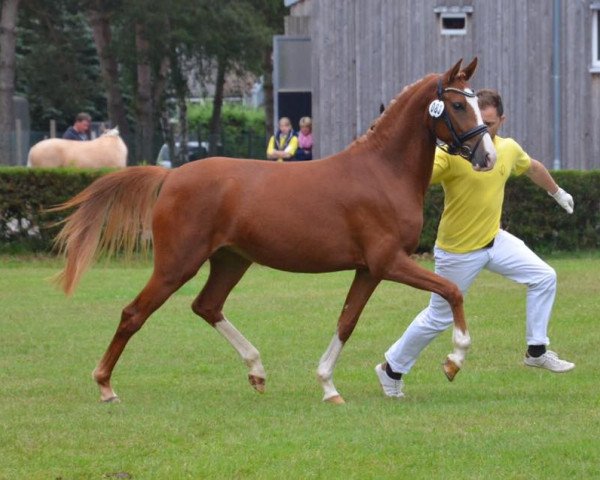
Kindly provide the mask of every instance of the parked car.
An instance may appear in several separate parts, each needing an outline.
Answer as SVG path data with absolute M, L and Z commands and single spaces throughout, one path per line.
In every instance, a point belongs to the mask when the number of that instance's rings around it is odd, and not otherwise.
M 188 141 L 187 145 L 188 151 L 186 163 L 196 160 L 204 158 L 208 155 L 209 146 L 208 142 Z M 158 154 L 156 164 L 167 168 L 171 168 L 173 163 L 168 146 L 166 143 L 162 145 Z M 175 142 L 175 147 L 176 155 L 179 151 L 180 147 L 180 142 Z

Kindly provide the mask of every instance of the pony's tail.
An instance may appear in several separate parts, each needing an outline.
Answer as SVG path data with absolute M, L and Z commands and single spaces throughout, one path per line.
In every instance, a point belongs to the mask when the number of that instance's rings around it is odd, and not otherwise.
M 67 295 L 72 294 L 83 274 L 97 255 L 104 252 L 110 255 L 122 249 L 129 255 L 139 246 L 146 249 L 150 237 L 152 212 L 161 186 L 170 171 L 161 167 L 160 166 L 133 167 L 101 177 L 77 195 L 68 201 L 48 211 L 60 211 L 76 207 L 75 212 L 65 219 L 63 228 L 56 237 L 55 244 L 67 259 L 65 268 L 53 279 Z

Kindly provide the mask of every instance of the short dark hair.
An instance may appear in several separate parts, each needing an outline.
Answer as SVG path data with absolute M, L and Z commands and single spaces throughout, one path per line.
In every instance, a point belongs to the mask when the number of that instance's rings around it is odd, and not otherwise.
M 79 112 L 81 113 L 78 113 L 75 119 L 75 122 L 87 121 L 91 121 L 92 119 L 90 115 L 88 113 L 84 112 Z
M 491 89 L 481 89 L 476 92 L 480 109 L 484 109 L 490 107 L 490 106 L 495 108 L 499 117 L 503 115 L 504 111 L 502 99 L 500 95 L 497 90 Z

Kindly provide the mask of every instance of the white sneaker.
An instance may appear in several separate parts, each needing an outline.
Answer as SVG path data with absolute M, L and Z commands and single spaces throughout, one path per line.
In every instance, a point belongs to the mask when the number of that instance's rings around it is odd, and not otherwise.
M 575 368 L 575 364 L 561 359 L 558 356 L 555 352 L 548 350 L 545 353 L 538 357 L 530 357 L 527 353 L 523 363 L 527 366 L 547 369 L 553 372 L 558 373 L 567 372 Z
M 402 379 L 396 380 L 389 377 L 385 370 L 383 364 L 379 364 L 375 367 L 375 371 L 379 379 L 379 382 L 382 388 L 384 393 L 387 397 L 400 398 L 405 397 L 402 391 L 403 383 Z

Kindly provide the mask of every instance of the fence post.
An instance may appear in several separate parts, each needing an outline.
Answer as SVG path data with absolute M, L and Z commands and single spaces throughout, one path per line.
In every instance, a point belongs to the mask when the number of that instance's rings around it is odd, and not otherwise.
M 15 139 L 16 165 L 22 165 L 23 154 L 22 147 L 22 121 L 18 117 L 15 121 Z
M 56 136 L 56 120 L 50 120 L 50 138 L 55 138 Z

